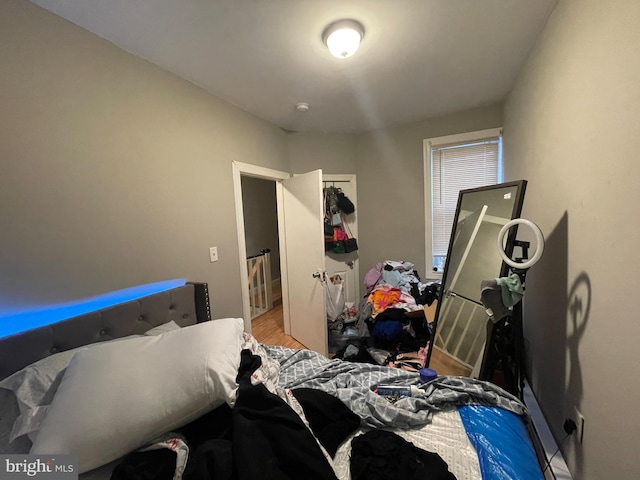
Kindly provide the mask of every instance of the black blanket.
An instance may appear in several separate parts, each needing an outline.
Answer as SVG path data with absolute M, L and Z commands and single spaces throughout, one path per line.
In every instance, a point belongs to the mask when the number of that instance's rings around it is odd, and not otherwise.
M 184 480 L 250 480 L 336 479 L 335 474 L 314 436 L 320 441 L 327 452 L 334 455 L 338 447 L 360 424 L 360 419 L 339 400 L 320 390 L 300 389 L 292 391 L 304 410 L 314 435 L 297 414 L 284 400 L 268 391 L 263 384 L 251 385 L 251 374 L 260 366 L 261 358 L 244 350 L 238 376 L 239 391 L 233 410 L 225 404 L 175 432 L 189 447 L 189 458 L 183 476 Z M 112 480 L 172 480 L 176 466 L 176 454 L 169 449 L 132 452 L 113 471 Z

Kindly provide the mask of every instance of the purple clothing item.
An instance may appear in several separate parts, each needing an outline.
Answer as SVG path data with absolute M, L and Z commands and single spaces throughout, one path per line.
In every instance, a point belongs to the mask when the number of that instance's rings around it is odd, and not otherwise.
M 369 294 L 377 284 L 381 278 L 382 263 L 378 263 L 375 267 L 371 268 L 367 273 L 364 278 L 364 286 L 365 284 L 367 294 Z

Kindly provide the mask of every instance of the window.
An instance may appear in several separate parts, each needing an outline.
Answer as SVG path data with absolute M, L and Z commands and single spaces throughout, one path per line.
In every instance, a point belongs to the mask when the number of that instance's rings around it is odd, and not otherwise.
M 443 271 L 453 222 L 457 205 L 459 191 L 498 183 L 502 182 L 502 140 L 501 129 L 494 129 L 429 139 L 424 141 L 425 153 L 425 169 L 427 230 L 426 234 L 427 258 L 431 258 L 431 265 L 427 265 L 428 271 L 434 272 L 435 276 L 441 275 Z

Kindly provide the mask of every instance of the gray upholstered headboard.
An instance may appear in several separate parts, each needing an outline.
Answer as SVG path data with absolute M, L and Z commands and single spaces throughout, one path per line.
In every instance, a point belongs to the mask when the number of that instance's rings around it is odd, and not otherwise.
M 55 323 L 5 337 L 0 339 L 0 380 L 32 363 L 55 353 L 97 342 L 105 341 L 130 335 L 141 334 L 152 328 L 172 320 L 180 326 L 184 326 L 211 320 L 208 287 L 206 283 L 187 283 L 186 285 L 71 318 Z

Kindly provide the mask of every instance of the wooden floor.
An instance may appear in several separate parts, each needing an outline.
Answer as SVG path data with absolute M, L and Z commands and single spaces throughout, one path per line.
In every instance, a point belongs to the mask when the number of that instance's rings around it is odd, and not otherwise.
M 434 349 L 431 356 L 429 368 L 433 369 L 440 375 L 470 376 L 472 369 L 462 364 L 453 358 L 443 353 L 436 349 Z
M 298 342 L 292 337 L 284 334 L 284 324 L 283 320 L 282 303 L 270 310 L 252 320 L 252 335 L 261 343 L 267 345 L 277 345 L 299 349 L 306 347 Z
M 255 318 L 252 322 L 252 334 L 259 342 L 268 345 L 278 345 L 297 349 L 306 347 L 298 342 L 292 337 L 285 334 L 282 309 L 282 304 L 280 303 L 271 310 Z M 467 376 L 472 372 L 469 368 L 459 363 L 450 357 L 434 349 L 429 366 L 433 369 L 440 375 L 458 375 Z

